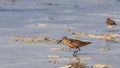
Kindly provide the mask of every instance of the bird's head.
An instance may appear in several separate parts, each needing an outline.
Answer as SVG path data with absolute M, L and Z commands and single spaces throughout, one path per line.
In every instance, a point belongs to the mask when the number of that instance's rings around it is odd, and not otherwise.
M 64 40 L 69 39 L 65 36 L 63 37 L 61 37 L 63 38 L 56 43 L 58 44 Z
M 111 20 L 108 16 L 106 19 L 107 20 Z

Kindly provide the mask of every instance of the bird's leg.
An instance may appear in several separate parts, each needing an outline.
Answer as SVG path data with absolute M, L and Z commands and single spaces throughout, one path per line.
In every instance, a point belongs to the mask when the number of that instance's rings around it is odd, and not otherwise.
M 78 50 L 74 51 L 73 56 L 76 56 L 79 50 L 80 51 L 82 49 L 78 48 Z

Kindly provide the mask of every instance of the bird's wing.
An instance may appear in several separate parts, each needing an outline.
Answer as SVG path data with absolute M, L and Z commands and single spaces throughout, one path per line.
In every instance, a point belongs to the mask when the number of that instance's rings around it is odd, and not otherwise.
M 111 25 L 118 25 L 114 22 L 116 21 L 110 20 L 109 23 Z
M 76 47 L 81 45 L 82 47 L 83 42 L 79 40 L 74 39 L 70 39 L 70 40 L 73 46 L 74 45 Z
M 114 22 L 116 21 L 111 20 L 112 24 L 111 22 L 111 25 L 118 25 Z
M 106 23 L 109 25 L 118 25 L 114 22 L 116 21 L 114 21 L 110 19 L 111 20 L 107 20 Z

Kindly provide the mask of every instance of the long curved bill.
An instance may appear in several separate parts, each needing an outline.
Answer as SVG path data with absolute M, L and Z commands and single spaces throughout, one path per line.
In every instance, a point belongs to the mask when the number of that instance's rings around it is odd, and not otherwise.
M 61 40 L 60 40 L 56 43 L 58 44 L 63 41 Z

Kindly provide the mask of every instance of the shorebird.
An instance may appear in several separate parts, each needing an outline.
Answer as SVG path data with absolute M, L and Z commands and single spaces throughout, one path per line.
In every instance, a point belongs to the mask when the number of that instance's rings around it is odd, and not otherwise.
M 69 47 L 74 49 L 78 49 L 75 51 L 74 50 L 73 56 L 76 56 L 78 51 L 80 51 L 80 48 L 89 44 L 91 44 L 91 42 L 86 41 L 82 41 L 75 39 L 71 39 L 65 36 L 63 37 L 62 38 L 62 39 L 56 43 L 59 44 L 61 42 L 62 42 L 68 46 Z
M 114 23 L 116 22 L 114 21 L 108 17 L 107 19 L 106 17 L 106 23 L 108 28 L 113 28 L 118 24 Z

